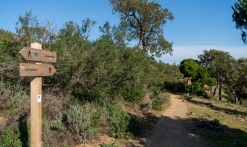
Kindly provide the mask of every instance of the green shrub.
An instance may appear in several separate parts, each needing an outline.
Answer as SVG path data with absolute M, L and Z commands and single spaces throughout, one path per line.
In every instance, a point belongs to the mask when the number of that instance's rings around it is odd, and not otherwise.
M 164 81 L 164 89 L 168 89 L 166 90 L 177 93 L 184 93 L 185 91 L 185 86 L 184 82 L 178 81 L 179 80 L 175 81 L 171 81 L 167 80 L 168 81 Z
M 138 103 L 142 101 L 145 94 L 144 89 L 143 91 L 143 86 L 141 85 L 132 85 L 129 83 L 127 83 L 127 84 L 122 87 L 124 88 L 121 88 L 119 92 L 123 97 L 126 101 Z
M 160 93 L 160 87 L 152 86 L 150 88 L 151 92 L 152 90 L 153 95 L 159 95 Z
M 63 130 L 64 129 L 63 122 L 63 115 L 61 114 L 59 114 L 54 117 L 54 118 L 51 122 L 51 129 L 55 131 L 59 130 Z
M 92 105 L 89 103 L 87 103 L 82 106 L 78 105 L 70 105 L 68 112 L 66 115 L 66 125 L 69 130 L 74 134 L 76 134 L 76 139 L 77 141 L 82 142 L 86 140 L 88 136 L 89 137 L 93 137 L 97 131 L 96 127 L 94 125 L 94 114 L 92 110 Z M 61 124 L 59 124 L 58 120 L 56 125 L 60 126 L 59 125 Z M 61 119 L 61 116 L 60 117 Z
M 114 104 L 110 104 L 106 106 L 109 114 L 109 124 L 111 128 L 110 133 L 111 135 L 120 139 L 123 138 L 126 134 L 128 130 L 129 121 L 130 119 L 126 116 L 126 112 L 122 110 L 122 106 L 120 105 Z
M 152 108 L 155 110 L 161 111 L 163 109 L 162 106 L 163 104 L 166 100 L 165 96 L 162 94 L 158 94 L 160 95 L 156 95 L 155 94 L 154 99 L 152 103 Z
M 10 82 L 3 82 L 1 79 L 0 84 L 0 108 L 2 107 L 7 108 L 21 106 L 28 98 L 28 96 L 24 90 L 22 85 L 18 82 L 17 82 L 14 84 Z
M 0 143 L 1 147 L 21 147 L 22 145 L 22 143 L 20 138 L 21 134 L 20 136 L 20 130 L 19 132 L 17 124 L 16 126 L 14 125 L 10 125 L 8 129 L 3 131 L 0 137 Z
M 208 98 L 207 92 L 206 94 L 204 87 L 203 89 L 203 87 L 202 83 L 201 83 L 197 81 L 194 82 L 190 85 L 186 85 L 186 89 L 185 87 L 187 93 L 190 93 L 198 96 L 202 96 L 206 98 Z
M 73 86 L 72 90 L 72 94 L 77 100 L 82 101 L 87 99 L 88 95 L 87 91 L 79 85 L 74 85 L 76 86 Z

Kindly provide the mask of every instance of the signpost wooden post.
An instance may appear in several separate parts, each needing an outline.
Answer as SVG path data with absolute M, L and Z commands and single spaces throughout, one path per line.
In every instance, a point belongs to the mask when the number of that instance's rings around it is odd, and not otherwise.
M 27 76 L 31 76 L 30 91 L 30 95 L 31 103 L 30 107 L 31 115 L 31 122 L 30 141 L 30 146 L 33 147 L 41 147 L 42 145 L 42 76 L 51 76 L 56 72 L 55 68 L 51 65 L 44 64 L 42 65 L 41 61 L 48 62 L 56 62 L 56 53 L 54 52 L 46 51 L 42 50 L 42 45 L 38 43 L 32 43 L 30 48 L 23 48 L 19 53 L 23 56 L 25 60 L 30 61 L 37 61 L 32 64 L 28 63 L 20 63 L 19 68 L 20 66 L 20 76 L 24 77 Z

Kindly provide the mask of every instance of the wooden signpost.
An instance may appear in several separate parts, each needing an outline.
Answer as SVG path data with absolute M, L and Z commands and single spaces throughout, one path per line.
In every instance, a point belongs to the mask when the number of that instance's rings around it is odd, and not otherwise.
M 32 43 L 30 48 L 23 48 L 19 53 L 23 56 L 25 60 L 30 61 L 35 61 L 37 62 L 29 63 L 21 63 L 19 64 L 20 72 L 20 76 L 23 77 L 29 76 L 32 77 L 30 85 L 30 94 L 31 104 L 30 108 L 31 114 L 31 122 L 30 141 L 30 146 L 33 147 L 41 147 L 42 145 L 42 76 L 51 76 L 55 73 L 56 69 L 51 65 L 41 63 L 42 61 L 47 62 L 51 62 L 55 63 L 56 61 L 56 56 L 57 56 L 55 52 L 46 51 L 42 50 L 42 45 L 38 43 Z
M 54 65 L 40 64 L 34 64 L 24 63 L 20 63 L 19 65 L 20 71 L 19 69 L 20 75 L 21 77 L 32 76 L 52 76 L 55 72 L 56 71 L 54 67 L 52 66 Z
M 19 51 L 19 52 L 25 60 L 30 61 L 34 61 L 47 62 L 51 62 L 55 63 L 56 61 L 56 56 L 57 56 L 56 52 L 47 51 L 33 48 L 28 48 L 26 47 Z

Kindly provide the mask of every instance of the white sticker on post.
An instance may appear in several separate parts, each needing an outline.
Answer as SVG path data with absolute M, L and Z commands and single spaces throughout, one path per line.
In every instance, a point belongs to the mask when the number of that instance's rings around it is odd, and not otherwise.
M 37 102 L 41 102 L 41 95 L 37 95 Z

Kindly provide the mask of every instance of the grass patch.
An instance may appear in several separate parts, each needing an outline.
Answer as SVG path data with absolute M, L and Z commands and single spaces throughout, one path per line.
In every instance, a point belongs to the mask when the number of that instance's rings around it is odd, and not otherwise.
M 102 147 L 119 147 L 114 144 L 115 143 L 109 144 L 103 143 L 101 146 Z
M 243 146 L 247 146 L 247 119 L 246 115 L 247 109 L 243 107 L 235 105 L 231 105 L 221 102 L 217 101 L 217 102 L 195 98 L 188 100 L 189 110 L 188 117 L 194 121 L 197 126 L 192 129 L 193 133 L 197 134 L 203 137 L 206 141 L 210 142 L 211 146 L 220 147 Z

